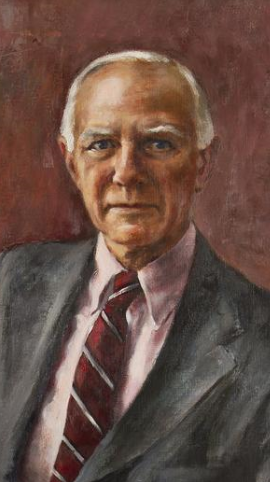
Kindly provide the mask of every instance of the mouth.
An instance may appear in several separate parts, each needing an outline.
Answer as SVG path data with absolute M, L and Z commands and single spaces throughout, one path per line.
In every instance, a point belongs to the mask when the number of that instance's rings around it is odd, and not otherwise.
M 157 206 L 153 204 L 143 203 L 118 203 L 114 204 L 110 204 L 106 207 L 106 211 L 112 210 L 127 211 L 133 212 L 134 211 L 138 211 L 150 209 L 157 209 Z

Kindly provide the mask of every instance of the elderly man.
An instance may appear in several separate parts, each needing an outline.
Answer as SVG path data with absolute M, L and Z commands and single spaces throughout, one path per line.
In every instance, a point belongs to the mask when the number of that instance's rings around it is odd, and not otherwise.
M 81 194 L 90 217 L 99 234 L 96 240 L 73 243 L 43 243 L 24 246 L 2 254 L 0 274 L 1 288 L 0 314 L 1 320 L 1 481 L 36 482 L 179 482 L 265 482 L 270 480 L 269 438 L 270 356 L 269 323 L 269 294 L 253 285 L 217 257 L 191 221 L 191 211 L 195 193 L 203 188 L 211 169 L 212 124 L 205 97 L 190 71 L 175 61 L 161 55 L 144 52 L 125 52 L 100 58 L 90 64 L 75 80 L 70 90 L 63 118 L 59 143 L 69 171 Z

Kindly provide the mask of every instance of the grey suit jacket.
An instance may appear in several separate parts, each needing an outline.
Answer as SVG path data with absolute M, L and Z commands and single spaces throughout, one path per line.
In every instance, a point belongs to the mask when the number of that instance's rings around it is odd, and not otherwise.
M 270 432 L 270 294 L 248 282 L 245 278 L 218 259 L 202 236 L 198 232 L 195 256 L 188 283 L 178 309 L 172 328 L 153 369 L 136 399 L 119 423 L 109 432 L 85 466 L 76 482 L 211 482 L 270 482 L 270 459 L 269 454 Z M 0 264 L 0 481 L 20 482 L 20 465 L 49 383 L 50 375 L 58 359 L 62 340 L 74 313 L 79 295 L 88 282 L 93 271 L 93 240 L 76 243 L 43 243 L 24 246 L 3 254 Z

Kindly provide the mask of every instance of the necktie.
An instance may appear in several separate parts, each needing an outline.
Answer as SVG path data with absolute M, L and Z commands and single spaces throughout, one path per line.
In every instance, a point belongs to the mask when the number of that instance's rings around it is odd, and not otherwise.
M 121 272 L 115 277 L 113 292 L 109 297 L 107 302 L 96 321 L 86 341 L 76 369 L 72 390 L 68 405 L 66 422 L 63 436 L 55 464 L 52 477 L 50 482 L 74 482 L 85 462 L 92 454 L 97 446 L 113 424 L 113 414 L 118 383 L 120 379 L 121 371 L 123 364 L 127 331 L 126 311 L 131 303 L 139 293 L 141 289 L 136 272 Z

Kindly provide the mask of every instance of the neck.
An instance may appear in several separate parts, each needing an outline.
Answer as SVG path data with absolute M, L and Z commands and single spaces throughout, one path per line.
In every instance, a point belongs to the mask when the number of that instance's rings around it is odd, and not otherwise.
M 187 231 L 188 225 L 186 225 L 177 236 L 170 239 L 166 238 L 166 240 L 160 241 L 154 244 L 149 245 L 145 246 L 140 246 L 128 245 L 115 242 L 105 236 L 104 237 L 107 246 L 110 251 L 117 260 L 121 263 L 123 267 L 129 270 L 138 271 L 164 254 L 176 245 L 178 241 L 182 238 L 186 231 Z

